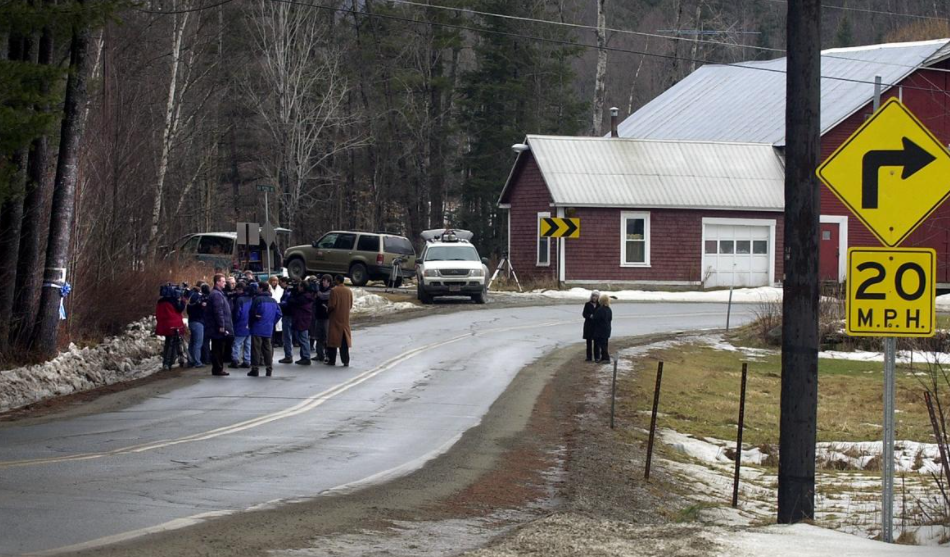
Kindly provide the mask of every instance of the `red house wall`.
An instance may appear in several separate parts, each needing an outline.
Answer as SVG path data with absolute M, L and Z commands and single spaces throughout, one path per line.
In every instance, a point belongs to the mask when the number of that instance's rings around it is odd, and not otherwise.
M 550 257 L 551 261 L 549 266 L 537 266 L 537 243 L 538 239 L 537 216 L 538 212 L 550 212 L 552 216 L 557 216 L 556 209 L 550 206 L 552 199 L 534 157 L 528 152 L 523 156 L 516 169 L 510 191 L 505 202 L 510 203 L 509 254 L 513 266 L 520 279 L 531 280 L 549 279 L 557 280 L 557 264 L 556 241 L 551 241 Z
M 614 281 L 672 281 L 697 283 L 702 280 L 702 218 L 768 219 L 776 221 L 776 244 L 773 248 L 775 267 L 775 281 L 781 281 L 783 271 L 781 255 L 783 251 L 783 214 L 775 212 L 758 212 L 633 208 L 575 208 L 572 216 L 581 218 L 581 237 L 565 241 L 565 281 L 593 280 Z M 621 267 L 621 213 L 625 211 L 648 211 L 650 215 L 650 267 Z
M 581 218 L 581 238 L 565 240 L 565 280 L 570 281 L 668 281 L 697 283 L 702 280 L 702 221 L 704 217 L 776 220 L 775 280 L 780 282 L 782 275 L 783 215 L 776 212 L 760 212 L 656 209 L 632 207 L 628 208 L 565 208 L 566 216 Z M 534 157 L 527 153 L 517 167 L 504 202 L 510 204 L 509 246 L 511 261 L 520 279 L 557 279 L 557 242 L 551 241 L 551 266 L 541 267 L 536 265 L 537 236 L 537 212 L 548 212 L 557 217 L 557 208 L 551 207 L 552 199 Z M 649 211 L 651 224 L 650 235 L 651 266 L 647 268 L 620 267 L 621 211 Z
M 950 141 L 950 101 L 946 92 L 950 86 L 947 72 L 923 69 L 915 72 L 901 82 L 900 86 L 886 91 L 882 96 L 882 102 L 891 97 L 899 97 L 914 115 L 946 146 Z M 950 283 L 950 202 L 942 204 L 902 245 L 908 247 L 928 247 L 937 251 L 937 282 Z M 821 185 L 821 214 L 826 215 L 848 215 L 848 246 L 881 246 L 880 242 L 840 201 L 828 188 Z M 872 112 L 872 102 L 836 126 L 822 137 L 821 154 L 823 161 L 856 130 Z M 946 187 L 950 188 L 950 176 Z

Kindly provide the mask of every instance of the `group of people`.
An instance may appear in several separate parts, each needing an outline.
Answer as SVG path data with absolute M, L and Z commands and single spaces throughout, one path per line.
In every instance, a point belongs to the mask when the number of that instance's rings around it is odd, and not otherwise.
M 187 357 L 180 357 L 179 364 L 200 368 L 210 362 L 214 376 L 228 376 L 225 365 L 230 360 L 230 368 L 250 368 L 247 376 L 258 377 L 263 366 L 266 376 L 272 376 L 274 346 L 283 347 L 284 357 L 278 363 L 294 363 L 293 350 L 295 343 L 300 347 L 299 365 L 312 365 L 311 353 L 315 351 L 316 359 L 328 365 L 335 365 L 338 348 L 344 367 L 349 365 L 349 348 L 352 344 L 349 316 L 353 301 L 353 294 L 344 284 L 343 276 L 309 277 L 302 281 L 292 281 L 286 277 L 271 276 L 267 281 L 258 281 L 250 271 L 240 279 L 215 273 L 212 284 L 199 282 L 193 289 L 184 284 L 180 288 L 169 285 L 163 286 L 156 310 L 156 333 L 165 337 L 162 368 L 170 369 L 180 353 L 185 332 L 184 313 L 187 308 L 189 340 Z
M 601 295 L 599 291 L 593 290 L 589 300 L 585 303 L 582 313 L 584 320 L 583 337 L 586 341 L 586 361 L 591 362 L 609 363 L 611 361 L 608 350 L 608 341 L 611 335 L 612 311 L 610 307 L 610 297 L 605 294 Z

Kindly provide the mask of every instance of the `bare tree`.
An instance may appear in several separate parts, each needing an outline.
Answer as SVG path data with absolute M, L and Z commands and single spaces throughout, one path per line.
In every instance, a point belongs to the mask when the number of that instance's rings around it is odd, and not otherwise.
M 203 109 L 212 93 L 210 89 L 200 92 L 196 92 L 196 86 L 211 74 L 216 65 L 216 58 L 206 65 L 203 61 L 204 48 L 199 44 L 202 37 L 202 11 L 188 12 L 173 14 L 168 90 L 163 116 L 162 137 L 156 177 L 148 237 L 147 260 L 152 261 L 156 258 L 161 222 L 166 194 L 166 182 L 172 162 L 172 151 L 184 149 L 195 138 L 195 133 L 200 127 L 199 122 L 207 113 Z M 173 10 L 190 6 L 187 0 L 180 3 L 176 0 L 172 5 Z M 193 185 L 193 179 L 186 182 Z M 188 194 L 190 187 L 182 195 Z
M 347 139 L 339 131 L 353 121 L 343 110 L 349 86 L 343 71 L 341 53 L 328 37 L 328 22 L 320 20 L 318 11 L 308 7 L 258 0 L 249 19 L 249 25 L 256 49 L 257 64 L 249 68 L 244 83 L 244 93 L 258 116 L 259 124 L 269 138 L 271 150 L 262 151 L 262 173 L 279 183 L 280 224 L 294 228 L 300 211 L 328 198 L 328 191 L 320 191 L 319 184 L 331 183 L 334 178 L 326 164 L 333 156 L 357 145 L 359 141 Z

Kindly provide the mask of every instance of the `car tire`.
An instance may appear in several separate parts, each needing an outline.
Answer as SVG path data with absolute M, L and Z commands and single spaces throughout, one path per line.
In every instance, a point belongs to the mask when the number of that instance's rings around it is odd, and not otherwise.
M 289 277 L 296 280 L 302 280 L 306 274 L 306 267 L 304 261 L 300 258 L 293 258 L 288 262 L 286 266 Z
M 393 283 L 392 281 L 392 286 L 395 288 L 400 288 L 402 285 L 403 281 L 402 277 L 398 277 Z
M 354 286 L 361 287 L 365 285 L 368 282 L 369 278 L 366 266 L 361 263 L 355 263 L 350 268 L 349 276 L 351 281 Z
M 483 290 L 481 293 L 472 296 L 473 301 L 477 304 L 483 304 L 487 303 L 488 296 L 487 295 L 487 291 Z
M 433 302 L 433 298 L 424 291 L 421 285 L 421 279 L 420 283 L 417 287 L 417 296 L 419 300 L 422 304 L 430 304 Z

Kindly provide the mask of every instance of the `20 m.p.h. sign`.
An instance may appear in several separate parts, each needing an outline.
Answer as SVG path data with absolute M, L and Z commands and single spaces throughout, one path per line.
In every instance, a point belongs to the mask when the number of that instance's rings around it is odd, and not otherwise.
M 846 329 L 850 336 L 932 337 L 935 329 L 935 286 L 933 281 L 936 267 L 936 252 L 932 249 L 898 248 L 849 248 L 848 253 L 848 286 Z

